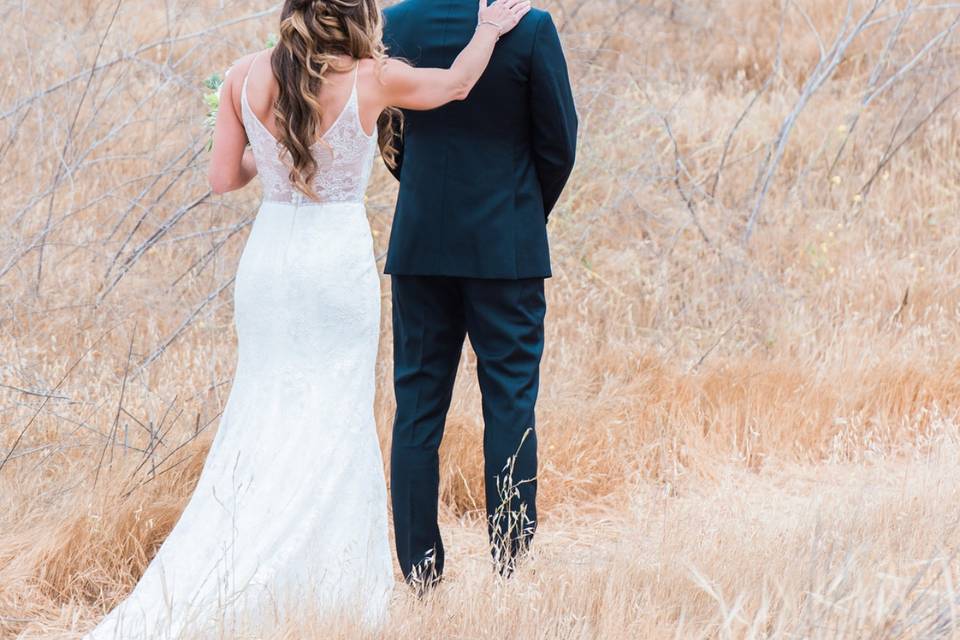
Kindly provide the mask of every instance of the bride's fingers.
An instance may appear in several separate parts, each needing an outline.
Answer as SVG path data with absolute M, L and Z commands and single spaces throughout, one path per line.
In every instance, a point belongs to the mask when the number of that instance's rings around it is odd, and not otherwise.
M 516 6 L 511 9 L 513 16 L 518 20 L 528 13 L 531 9 L 531 2 L 522 2 Z
M 487 7 L 493 10 L 492 14 L 501 16 L 499 20 L 504 23 L 507 31 L 515 27 L 523 16 L 531 10 L 531 0 L 497 0 Z M 484 0 L 480 0 L 481 4 L 481 11 L 483 11 L 483 4 Z

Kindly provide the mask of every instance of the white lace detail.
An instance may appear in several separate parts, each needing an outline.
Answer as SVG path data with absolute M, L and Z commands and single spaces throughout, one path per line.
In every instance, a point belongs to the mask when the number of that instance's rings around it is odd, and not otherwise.
M 311 148 L 317 163 L 317 172 L 311 184 L 319 197 L 318 203 L 362 202 L 368 183 L 377 146 L 377 129 L 370 135 L 366 134 L 360 121 L 357 86 L 359 62 L 355 70 L 352 91 L 342 111 L 323 136 Z M 247 96 L 248 71 L 243 83 L 241 94 L 242 118 L 253 151 L 264 192 L 264 201 L 300 204 L 311 200 L 295 188 L 289 179 L 289 171 L 281 159 L 284 150 L 278 141 L 251 109 Z

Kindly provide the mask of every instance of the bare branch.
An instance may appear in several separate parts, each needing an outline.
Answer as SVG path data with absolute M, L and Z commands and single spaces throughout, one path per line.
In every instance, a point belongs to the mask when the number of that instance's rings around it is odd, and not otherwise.
M 742 235 L 742 242 L 748 243 L 759 218 L 767 195 L 782 158 L 791 133 L 799 116 L 813 96 L 833 74 L 844 59 L 846 52 L 855 39 L 861 34 L 872 17 L 889 0 L 874 0 L 873 4 L 848 31 L 848 26 L 851 20 L 852 2 L 848 2 L 846 14 L 837 37 L 826 56 L 821 58 L 814 67 L 792 109 L 782 123 L 774 144 L 772 156 L 761 169 L 758 194 Z
M 690 197 L 685 191 L 680 181 L 680 175 L 681 171 L 686 171 L 681 158 L 678 144 L 670 126 L 669 121 L 666 117 L 662 116 L 662 120 L 669 138 L 672 143 L 674 152 L 674 165 L 675 169 L 673 181 L 679 194 L 685 203 L 693 223 L 701 235 L 702 239 L 709 245 L 713 244 L 701 224 L 697 213 L 695 205 Z
M 192 323 L 208 304 L 217 299 L 221 293 L 233 284 L 235 276 L 222 284 L 197 306 L 194 309 L 172 334 L 146 358 L 139 364 L 136 373 L 138 375 L 164 352 Z
M 261 18 L 279 12 L 280 6 L 276 4 L 273 8 L 223 22 L 203 30 L 174 37 L 169 37 L 147 44 L 143 45 L 128 53 L 120 55 L 113 59 L 97 65 L 92 69 L 94 73 L 107 69 L 122 63 L 137 59 L 142 54 L 154 49 L 189 40 L 203 38 L 227 27 Z M 21 100 L 5 112 L 0 115 L 0 120 L 5 120 L 25 107 L 50 94 L 61 90 L 78 80 L 84 78 L 91 71 L 87 70 L 73 75 Z

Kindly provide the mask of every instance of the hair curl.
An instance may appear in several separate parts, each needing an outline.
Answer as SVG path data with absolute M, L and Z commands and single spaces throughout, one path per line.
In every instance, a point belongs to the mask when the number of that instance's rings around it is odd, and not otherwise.
M 328 71 L 347 72 L 353 67 L 343 65 L 342 59 L 346 56 L 355 60 L 372 59 L 381 66 L 387 57 L 383 43 L 383 15 L 375 0 L 286 0 L 281 13 L 280 35 L 271 57 L 271 66 L 279 86 L 279 93 L 273 110 L 278 130 L 278 140 L 289 154 L 290 180 L 301 191 L 313 199 L 319 199 L 311 185 L 318 168 L 310 149 L 323 127 L 323 112 L 318 97 L 326 82 Z M 402 119 L 399 110 L 389 107 L 379 119 L 379 147 L 388 166 L 395 167 L 397 155 L 396 138 Z

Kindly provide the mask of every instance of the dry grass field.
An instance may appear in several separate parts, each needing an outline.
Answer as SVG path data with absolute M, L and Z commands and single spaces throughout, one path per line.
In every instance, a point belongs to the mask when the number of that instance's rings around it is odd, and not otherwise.
M 488 568 L 481 511 L 480 411 L 474 360 L 466 349 L 442 452 L 443 508 L 449 581 L 424 603 L 398 588 L 383 638 L 960 638 L 960 191 L 960 4 L 934 0 L 544 0 L 563 30 L 583 132 L 577 170 L 549 226 L 554 260 L 539 418 L 542 516 L 535 553 L 512 581 L 496 581 Z M 231 280 L 260 197 L 257 186 L 218 198 L 206 186 L 205 78 L 266 41 L 277 20 L 269 0 L 0 0 L 0 515 L 0 638 L 76 638 L 125 595 L 173 524 L 192 489 L 229 391 L 235 360 Z M 308 612 L 277 624 L 269 638 L 357 638 L 354 621 L 322 619 Z M 388 447 L 392 405 L 388 279 L 384 278 L 384 316 L 376 413 L 383 446 Z M 367 204 L 379 251 L 386 246 L 395 186 L 379 164 Z

